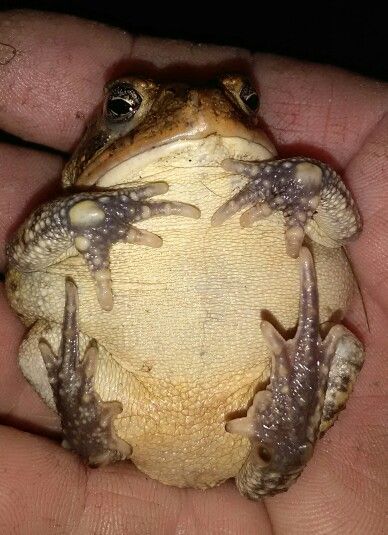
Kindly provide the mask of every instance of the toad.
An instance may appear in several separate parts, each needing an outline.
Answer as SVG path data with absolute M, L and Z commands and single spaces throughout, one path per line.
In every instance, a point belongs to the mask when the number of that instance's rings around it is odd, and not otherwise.
M 336 172 L 323 162 L 303 157 L 277 159 L 275 147 L 258 125 L 259 96 L 249 82 L 240 76 L 224 76 L 214 88 L 162 83 L 128 76 L 107 84 L 102 111 L 91 123 L 63 173 L 64 196 L 40 206 L 27 219 L 7 246 L 9 265 L 6 281 L 8 300 L 30 330 L 20 348 L 19 363 L 26 378 L 60 418 L 65 445 L 94 466 L 128 459 L 149 476 L 170 485 L 207 488 L 234 476 L 241 493 L 252 499 L 283 492 L 296 480 L 311 457 L 316 441 L 333 423 L 346 401 L 363 362 L 363 347 L 354 335 L 339 323 L 351 299 L 356 284 L 341 246 L 361 232 L 361 220 L 351 195 Z

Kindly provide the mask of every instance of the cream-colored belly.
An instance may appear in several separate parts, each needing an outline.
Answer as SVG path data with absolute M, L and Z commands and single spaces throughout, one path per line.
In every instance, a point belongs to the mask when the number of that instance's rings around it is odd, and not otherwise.
M 95 384 L 103 399 L 119 399 L 125 407 L 117 422 L 118 433 L 133 446 L 133 460 L 138 467 L 152 477 L 173 485 L 204 487 L 213 485 L 236 474 L 248 451 L 249 441 L 224 432 L 225 421 L 238 411 L 245 411 L 255 391 L 263 386 L 269 371 L 269 353 L 261 336 L 260 323 L 262 318 L 273 320 L 286 331 L 296 327 L 299 295 L 298 261 L 286 256 L 282 218 L 274 216 L 250 229 L 241 229 L 237 216 L 219 228 L 210 227 L 210 219 L 215 210 L 242 185 L 237 178 L 226 175 L 216 166 L 210 173 L 209 168 L 195 169 L 166 170 L 152 180 L 165 180 L 172 186 L 165 198 L 193 203 L 201 209 L 203 215 L 197 221 L 175 217 L 154 219 L 140 225 L 160 235 L 165 242 L 160 250 L 117 243 L 112 249 L 111 262 L 115 308 L 109 312 L 102 311 L 97 302 L 92 281 L 81 259 L 74 257 L 48 269 L 47 273 L 23 275 L 18 283 L 27 287 L 22 307 L 28 323 L 39 316 L 55 323 L 50 336 L 58 341 L 63 311 L 64 275 L 71 275 L 78 285 L 80 305 L 80 330 L 87 338 L 96 338 L 100 346 L 100 359 Z M 315 244 L 313 248 L 317 268 L 320 294 L 321 322 L 327 321 L 335 313 L 346 308 L 353 289 L 352 276 L 341 250 L 331 250 Z M 35 328 L 29 341 L 21 348 L 22 363 L 31 362 L 31 351 L 39 359 L 36 342 L 45 326 L 41 321 Z

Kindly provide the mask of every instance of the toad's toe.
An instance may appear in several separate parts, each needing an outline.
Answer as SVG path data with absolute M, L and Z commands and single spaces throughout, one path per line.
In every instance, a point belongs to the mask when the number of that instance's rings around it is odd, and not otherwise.
M 361 220 L 350 193 L 334 170 L 319 161 L 303 158 L 288 159 L 259 162 L 245 162 L 227 159 L 222 164 L 226 170 L 247 177 L 249 182 L 233 197 L 221 206 L 213 215 L 212 224 L 218 226 L 241 210 L 247 209 L 241 216 L 240 221 L 243 227 L 252 226 L 255 221 L 270 215 L 275 211 L 280 211 L 284 214 L 286 230 L 285 235 L 287 253 L 294 258 L 298 256 L 306 233 L 314 240 L 332 247 L 338 247 L 358 235 L 361 230 Z

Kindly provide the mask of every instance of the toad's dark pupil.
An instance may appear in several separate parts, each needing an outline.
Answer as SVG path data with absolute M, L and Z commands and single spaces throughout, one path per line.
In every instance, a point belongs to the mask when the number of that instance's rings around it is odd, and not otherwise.
M 114 116 L 118 117 L 129 114 L 131 112 L 133 112 L 133 107 L 128 101 L 123 98 L 118 97 L 114 97 L 108 100 L 107 106 L 108 112 Z
M 240 94 L 240 97 L 242 101 L 251 111 L 255 111 L 258 109 L 259 105 L 259 97 L 255 90 L 248 84 L 247 84 L 242 87 Z
M 252 95 L 248 96 L 245 102 L 248 107 L 253 111 L 255 111 L 257 108 L 259 104 L 259 99 L 257 94 L 250 94 Z

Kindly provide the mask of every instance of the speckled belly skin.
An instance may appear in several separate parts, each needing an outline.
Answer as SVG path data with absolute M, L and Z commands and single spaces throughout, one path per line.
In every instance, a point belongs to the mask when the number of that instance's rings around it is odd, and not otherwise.
M 64 303 L 64 279 L 71 276 L 78 286 L 80 311 L 81 352 L 91 338 L 96 338 L 100 351 L 95 380 L 96 389 L 103 400 L 120 400 L 124 409 L 114 422 L 117 434 L 134 448 L 131 459 L 142 471 L 162 482 L 179 486 L 209 487 L 237 474 L 250 448 L 249 439 L 225 432 L 225 421 L 246 412 L 255 394 L 269 380 L 270 354 L 260 330 L 261 319 L 270 319 L 285 335 L 294 331 L 298 319 L 299 263 L 285 254 L 283 218 L 276 213 L 252 228 L 241 229 L 238 219 L 231 219 L 220 227 L 212 227 L 210 222 L 214 212 L 243 184 L 217 168 L 211 177 L 200 169 L 182 169 L 170 180 L 168 171 L 158 174 L 157 179 L 168 182 L 171 190 L 161 198 L 186 202 L 201 208 L 201 218 L 195 221 L 172 216 L 144 222 L 141 227 L 163 236 L 163 247 L 159 249 L 135 247 L 120 243 L 113 246 L 111 255 L 114 307 L 110 312 L 102 311 L 93 288 L 94 283 L 81 256 L 70 257 L 40 273 L 30 274 L 10 271 L 7 282 L 10 298 L 27 325 L 33 326 L 21 349 L 21 365 L 26 376 L 53 406 L 49 388 L 42 384 L 39 372 L 44 366 L 37 343 L 42 336 L 56 349 L 60 341 Z M 348 305 L 354 290 L 354 280 L 342 249 L 331 249 L 309 242 L 314 257 L 318 278 L 321 325 L 333 318 L 337 322 Z M 51 310 L 51 318 L 41 312 L 43 300 L 45 310 Z M 157 178 L 149 176 L 147 182 Z

